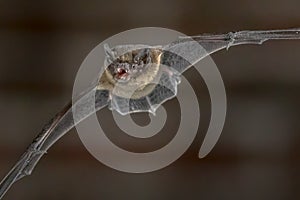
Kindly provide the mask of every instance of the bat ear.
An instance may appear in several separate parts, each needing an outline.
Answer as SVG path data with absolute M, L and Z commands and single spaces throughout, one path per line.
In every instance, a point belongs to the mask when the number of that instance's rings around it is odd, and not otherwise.
M 150 53 L 151 53 L 149 48 L 144 48 L 146 49 L 141 49 L 138 53 L 136 56 L 135 54 L 134 61 L 138 63 L 138 62 L 142 60 L 145 63 L 143 64 L 147 64 L 151 62 L 151 57 Z
M 160 58 L 162 56 L 163 52 L 163 50 L 161 49 L 156 49 L 153 51 L 153 55 L 154 54 L 156 58 Z
M 104 47 L 105 54 L 107 59 L 109 62 L 113 62 L 116 58 L 115 52 L 111 49 L 107 43 L 105 43 L 103 47 Z

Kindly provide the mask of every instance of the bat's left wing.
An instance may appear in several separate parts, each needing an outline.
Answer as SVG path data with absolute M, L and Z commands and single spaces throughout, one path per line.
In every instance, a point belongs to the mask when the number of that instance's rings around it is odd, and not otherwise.
M 205 57 L 217 51 L 224 49 L 228 49 L 233 46 L 244 44 L 261 44 L 268 40 L 283 40 L 300 39 L 300 28 L 296 29 L 279 30 L 259 31 L 248 31 L 232 32 L 225 34 L 206 34 L 197 36 L 187 37 L 183 37 L 176 41 L 164 47 L 164 52 L 162 60 L 162 64 L 166 65 L 180 73 L 182 73 L 190 67 Z M 202 145 L 199 152 L 199 157 L 201 158 L 207 155 L 217 142 L 220 135 L 213 130 L 214 129 L 209 126 L 207 134 L 205 137 Z M 226 109 L 221 116 L 218 110 L 217 114 L 212 109 L 211 118 L 216 117 L 223 117 L 223 120 L 225 120 L 225 115 Z
M 217 51 L 224 49 L 228 49 L 233 46 L 245 44 L 261 44 L 266 41 L 271 40 L 283 40 L 300 39 L 300 28 L 293 29 L 279 30 L 255 31 L 246 31 L 232 32 L 225 34 L 204 34 L 196 36 L 192 36 L 182 37 L 170 44 L 165 46 L 162 61 L 163 64 L 169 66 L 174 69 L 181 73 L 188 69 L 188 68 L 202 59 L 207 56 Z

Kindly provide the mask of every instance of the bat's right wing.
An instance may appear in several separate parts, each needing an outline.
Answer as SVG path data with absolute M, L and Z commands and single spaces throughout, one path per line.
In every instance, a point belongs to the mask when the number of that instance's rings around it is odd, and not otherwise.
M 0 185 L 0 200 L 13 184 L 20 179 L 25 176 L 30 175 L 38 162 L 51 146 L 77 124 L 89 116 L 107 105 L 109 100 L 109 91 L 105 90 L 100 90 L 93 88 L 79 97 L 77 101 L 73 103 L 71 102 L 46 125 L 38 136 L 34 140 L 15 165 L 1 182 Z

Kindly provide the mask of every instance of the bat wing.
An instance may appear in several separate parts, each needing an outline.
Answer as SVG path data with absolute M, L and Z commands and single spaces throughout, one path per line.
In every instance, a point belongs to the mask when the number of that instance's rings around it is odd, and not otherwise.
M 59 113 L 43 128 L 41 132 L 34 140 L 12 169 L 0 183 L 0 200 L 4 195 L 15 182 L 25 176 L 30 175 L 36 165 L 40 159 L 54 143 L 64 135 L 72 128 L 78 123 L 86 118 L 93 113 L 102 108 L 108 104 L 109 96 L 109 91 L 105 90 L 99 90 L 93 89 L 82 95 L 74 104 L 70 103 Z
M 163 56 L 162 63 L 176 70 L 181 73 L 205 57 L 217 51 L 224 49 L 228 49 L 232 46 L 235 46 L 245 44 L 261 44 L 266 41 L 271 40 L 285 40 L 300 39 L 300 31 L 299 27 L 294 29 L 277 30 L 255 31 L 248 31 L 230 32 L 226 34 L 204 34 L 196 36 L 192 36 L 182 37 L 179 39 L 164 47 L 164 52 Z

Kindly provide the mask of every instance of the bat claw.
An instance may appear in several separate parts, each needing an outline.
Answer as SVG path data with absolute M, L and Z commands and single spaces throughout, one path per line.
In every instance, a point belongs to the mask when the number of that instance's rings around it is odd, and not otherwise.
M 233 46 L 233 45 L 235 41 L 236 36 L 236 32 L 229 32 L 228 35 L 229 42 L 226 48 L 226 50 L 229 50 L 230 47 Z

